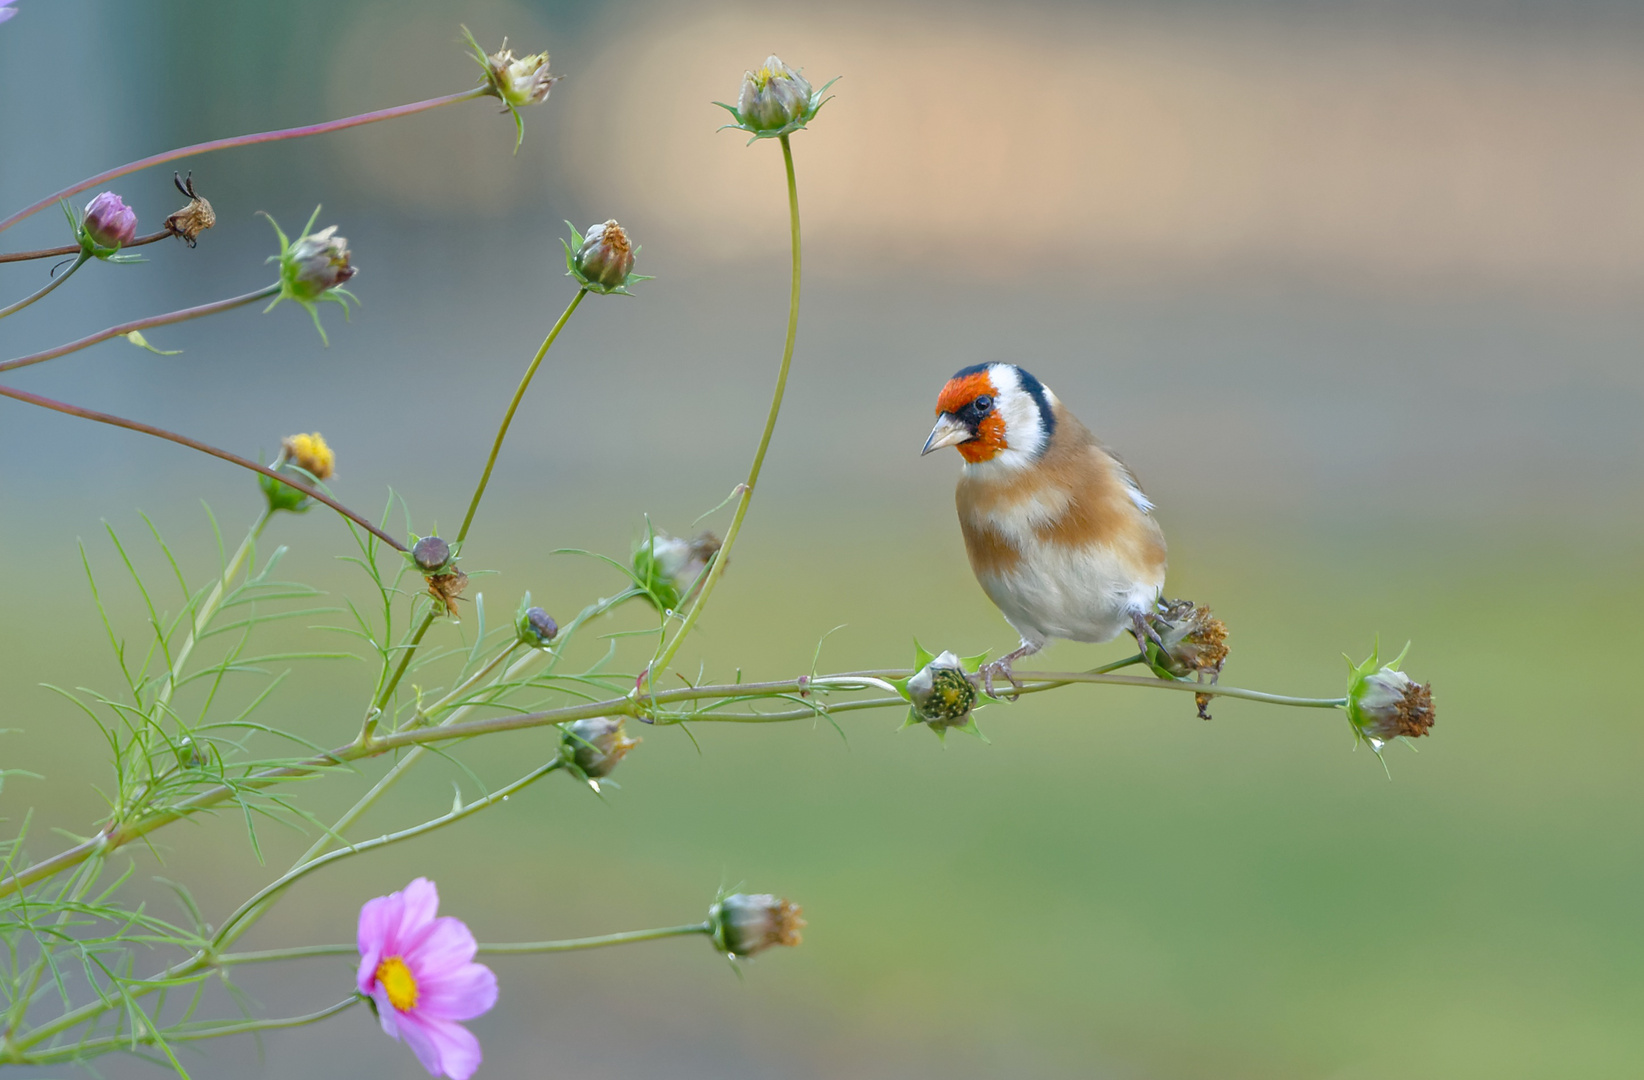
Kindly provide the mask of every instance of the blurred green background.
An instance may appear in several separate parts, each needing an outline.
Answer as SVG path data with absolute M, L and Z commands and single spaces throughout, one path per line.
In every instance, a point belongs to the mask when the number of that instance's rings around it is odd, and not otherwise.
M 638 298 L 592 299 L 572 322 L 532 391 L 465 556 L 496 613 L 526 589 L 563 619 L 618 582 L 560 546 L 625 554 L 643 519 L 678 533 L 740 480 L 764 413 L 785 314 L 785 232 L 778 151 L 714 130 L 743 70 L 774 50 L 840 95 L 796 142 L 809 277 L 788 408 L 741 546 L 682 668 L 769 678 L 808 671 L 819 637 L 825 670 L 904 663 L 913 639 L 965 653 L 1015 644 L 969 575 L 951 512 L 952 460 L 917 458 L 940 382 L 957 367 L 994 358 L 1022 362 L 1125 455 L 1157 502 L 1172 549 L 1170 592 L 1213 604 L 1233 632 L 1228 682 L 1300 694 L 1339 694 L 1348 653 L 1414 640 L 1407 669 L 1434 684 L 1440 717 L 1432 738 L 1390 751 L 1391 780 L 1334 716 L 1226 702 L 1203 724 L 1178 696 L 1085 686 L 982 713 L 992 744 L 903 732 L 889 713 L 769 728 L 650 732 L 603 803 L 558 777 L 443 837 L 347 863 L 298 886 L 247 946 L 350 940 L 357 904 L 425 873 L 484 941 L 588 934 L 695 919 L 722 883 L 793 897 L 811 920 L 803 948 L 760 957 L 740 981 L 697 940 L 500 963 L 502 1002 L 478 1023 L 490 1076 L 1304 1078 L 1635 1077 L 1644 1063 L 1638 705 L 1644 468 L 1644 20 L 1625 2 L 832 4 L 290 2 L 274 5 L 23 0 L 0 34 L 0 210 L 165 146 L 431 97 L 471 83 L 456 28 L 552 53 L 562 82 L 511 157 L 512 123 L 477 104 L 356 133 L 193 160 L 221 224 L 193 251 L 157 244 L 143 267 L 89 266 L 70 286 L 0 326 L 0 353 L 14 356 L 117 321 L 259 287 L 272 240 L 256 209 L 295 227 L 318 201 L 355 248 L 362 308 L 322 346 L 300 311 L 242 312 L 149 335 L 174 358 L 109 345 L 16 375 L 14 384 L 175 427 L 249 455 L 316 428 L 339 450 L 338 494 L 360 508 L 403 493 L 419 531 L 454 527 L 517 373 L 566 300 L 559 223 L 621 218 L 644 246 Z M 258 506 L 246 476 L 153 441 L 0 402 L 0 744 L 0 765 L 46 776 L 7 782 L 0 809 L 13 828 L 32 805 L 36 851 L 97 820 L 107 773 L 89 725 L 39 683 L 114 689 L 118 680 L 82 578 L 77 539 L 104 581 L 119 573 L 101 521 L 136 539 L 148 511 L 200 581 L 215 563 L 202 497 L 235 535 Z M 212 1043 L 192 1064 L 197 1076 L 421 1076 L 361 1013 L 302 1033 Z M 304 842 L 267 831 L 271 867 L 259 867 L 227 816 L 170 829 L 137 870 L 187 881 L 218 920 Z M 373 671 L 335 663 L 298 671 L 263 718 L 329 744 L 351 735 Z M 273 526 L 291 575 L 359 596 L 337 520 L 320 511 Z M 268 1009 L 304 1010 L 346 991 L 349 966 L 321 961 L 245 975 Z M 379 829 L 449 803 L 454 769 L 434 764 L 371 821 Z M 471 747 L 474 766 L 492 780 L 550 745 L 539 732 Z M 115 184 L 151 228 L 179 202 L 160 169 Z M 62 223 L 46 212 L 7 233 L 5 249 L 59 243 Z M 319 809 L 341 810 L 365 781 L 338 777 L 307 790 Z M 1089 667 L 1121 649 L 1062 644 L 1045 667 Z M 6 297 L 37 287 L 41 264 L 0 267 Z M 135 596 L 110 589 L 127 636 L 143 632 Z M 151 1075 L 147 1066 L 107 1059 L 106 1076 Z

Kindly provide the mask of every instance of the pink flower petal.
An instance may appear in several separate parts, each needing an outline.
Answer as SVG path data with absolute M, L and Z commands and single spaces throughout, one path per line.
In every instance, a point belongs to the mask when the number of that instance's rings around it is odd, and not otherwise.
M 403 955 L 420 977 L 437 978 L 440 972 L 461 966 L 471 962 L 478 948 L 472 932 L 458 919 L 448 916 L 436 920 L 413 942 L 407 943 Z
M 432 1020 L 453 1021 L 471 1020 L 487 1012 L 495 1005 L 498 995 L 498 986 L 495 974 L 486 966 L 479 964 L 469 964 L 442 975 L 439 981 L 427 983 L 416 1009 L 418 1015 Z
M 438 909 L 439 899 L 436 886 L 428 879 L 419 877 L 408 884 L 403 891 L 404 909 L 401 926 L 401 949 L 410 948 L 409 939 L 418 934 L 428 924 L 433 922 Z
M 398 1041 L 400 1037 L 400 1017 L 404 1015 L 397 1012 L 392 1006 L 385 989 L 379 986 L 368 994 L 375 1004 L 379 1022 L 385 1034 Z
M 437 1077 L 443 1075 L 442 1060 L 443 1042 L 433 1030 L 430 1022 L 411 1014 L 401 1014 L 400 1032 L 404 1042 L 411 1048 L 424 1068 L 432 1075 Z
M 432 1020 L 427 1022 L 426 1030 L 439 1047 L 441 1064 L 444 1074 L 454 1080 L 468 1080 L 475 1072 L 482 1061 L 481 1047 L 476 1036 L 458 1023 L 447 1021 Z
M 386 949 L 398 924 L 402 902 L 399 894 L 395 893 L 371 899 L 362 906 L 357 927 L 357 944 L 362 955 L 375 948 L 380 953 Z

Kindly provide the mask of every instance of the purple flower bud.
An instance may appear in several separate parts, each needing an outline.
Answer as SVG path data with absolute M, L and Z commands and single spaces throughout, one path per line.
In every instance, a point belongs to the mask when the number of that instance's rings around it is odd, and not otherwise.
M 446 568 L 451 558 L 451 551 L 448 543 L 438 536 L 427 536 L 417 541 L 412 548 L 412 556 L 418 568 L 425 574 L 434 574 Z
M 83 225 L 86 234 L 100 247 L 115 248 L 126 246 L 136 237 L 137 217 L 134 211 L 127 207 L 118 195 L 109 190 L 98 195 L 85 207 Z
M 557 622 L 543 608 L 534 606 L 527 609 L 525 613 L 525 621 L 528 628 L 540 642 L 547 643 L 557 636 L 559 629 Z
M 331 289 L 339 286 L 348 281 L 357 272 L 350 264 L 350 255 L 345 238 L 334 235 L 338 226 L 333 225 L 312 234 L 301 237 L 291 247 L 288 258 L 290 267 L 289 288 L 294 298 L 304 301 L 316 300 Z

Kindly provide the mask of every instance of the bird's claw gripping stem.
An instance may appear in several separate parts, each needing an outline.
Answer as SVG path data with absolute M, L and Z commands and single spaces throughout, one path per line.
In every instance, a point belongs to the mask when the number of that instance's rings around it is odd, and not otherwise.
M 983 665 L 979 671 L 982 678 L 984 691 L 988 697 L 998 700 L 1016 701 L 1024 685 L 1015 676 L 1012 669 L 1013 662 L 1038 652 L 1043 645 L 1024 642 L 1019 648 L 995 661 Z M 1001 677 L 1009 681 L 1015 691 L 1007 698 L 995 692 L 994 680 Z

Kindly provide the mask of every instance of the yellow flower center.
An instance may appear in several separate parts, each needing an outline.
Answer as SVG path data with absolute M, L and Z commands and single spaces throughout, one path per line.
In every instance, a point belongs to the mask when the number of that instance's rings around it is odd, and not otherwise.
M 405 1012 L 415 1007 L 418 1000 L 418 985 L 407 964 L 397 955 L 383 960 L 376 969 L 375 979 L 386 991 L 390 1003 L 397 1011 Z

